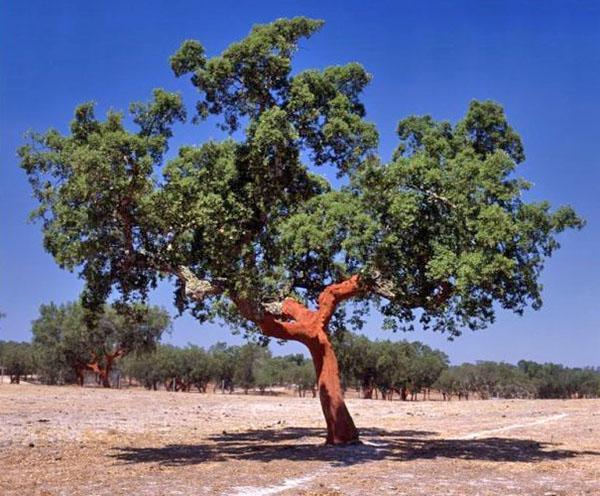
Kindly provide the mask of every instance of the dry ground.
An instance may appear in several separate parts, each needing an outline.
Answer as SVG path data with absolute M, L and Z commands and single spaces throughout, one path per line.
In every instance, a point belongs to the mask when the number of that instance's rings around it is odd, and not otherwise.
M 445 495 L 600 495 L 600 400 L 538 401 L 401 402 L 349 399 L 349 407 L 362 433 L 365 444 L 346 448 L 323 447 L 323 422 L 318 401 L 311 398 L 271 397 L 188 393 L 179 393 L 2 384 L 0 388 L 0 495 L 198 495 L 213 494 L 262 496 L 275 495 L 361 495 L 370 494 Z

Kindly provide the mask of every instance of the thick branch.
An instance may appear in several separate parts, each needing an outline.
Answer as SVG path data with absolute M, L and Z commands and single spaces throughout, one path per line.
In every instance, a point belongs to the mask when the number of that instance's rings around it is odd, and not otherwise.
M 355 275 L 342 282 L 330 285 L 323 290 L 319 296 L 319 309 L 317 313 L 321 325 L 326 328 L 337 307 L 341 302 L 354 297 L 371 293 L 390 300 L 395 300 L 398 296 L 391 281 L 384 279 L 379 271 L 373 271 L 368 276 L 362 275 Z M 444 281 L 439 285 L 439 289 L 434 295 L 425 298 L 418 304 L 415 300 L 415 304 L 426 308 L 431 305 L 438 306 L 444 304 L 453 294 L 454 288 L 450 282 Z
M 267 307 L 277 312 L 286 306 L 287 299 L 282 303 L 271 303 L 262 305 L 260 308 L 248 300 L 242 299 L 233 299 L 236 306 L 243 317 L 255 323 L 261 330 L 264 335 L 278 339 L 299 341 L 304 343 L 310 336 L 310 328 L 300 322 L 282 320 L 289 317 L 282 311 L 276 315 L 266 310 Z
M 304 322 L 309 320 L 314 319 L 314 312 L 310 311 L 307 307 L 302 304 L 291 298 L 286 298 L 282 304 L 282 314 L 287 317 L 292 319 L 298 322 Z
M 325 329 L 333 315 L 338 304 L 346 300 L 358 295 L 362 292 L 359 275 L 354 275 L 345 281 L 327 286 L 321 293 L 318 298 L 319 305 L 318 316 L 323 327 Z
M 318 311 L 312 311 L 299 302 L 291 298 L 286 298 L 282 301 L 258 302 L 230 295 L 231 299 L 243 317 L 257 325 L 264 335 L 278 339 L 306 342 L 314 338 L 318 329 L 325 331 L 338 305 L 344 301 L 360 295 L 374 294 L 389 300 L 394 300 L 398 298 L 392 282 L 385 279 L 379 271 L 375 270 L 367 274 L 357 274 L 344 281 L 327 286 L 318 297 Z M 177 275 L 184 286 L 185 296 L 197 302 L 201 302 L 207 297 L 224 293 L 225 289 L 222 284 L 198 278 L 190 269 L 184 266 L 180 266 L 170 273 Z M 445 303 L 453 293 L 453 286 L 448 282 L 442 282 L 435 294 L 415 300 L 412 304 L 426 308 L 432 305 L 436 306 Z
M 306 338 L 306 332 L 299 321 L 304 320 L 310 316 L 311 312 L 295 300 L 288 298 L 281 302 L 269 302 L 258 304 L 246 299 L 232 297 L 233 302 L 244 317 L 257 325 L 265 335 L 279 339 L 290 340 L 298 340 Z M 175 273 L 183 283 L 186 296 L 195 301 L 200 302 L 209 296 L 220 294 L 224 291 L 223 287 L 210 281 L 200 279 L 188 268 L 184 266 L 179 266 Z
M 382 276 L 380 272 L 374 271 L 367 275 L 355 275 L 342 282 L 329 285 L 321 293 L 318 298 L 319 307 L 317 311 L 312 311 L 302 304 L 291 298 L 286 298 L 282 301 L 258 302 L 229 295 L 242 316 L 257 325 L 264 335 L 278 339 L 305 342 L 315 337 L 317 328 L 325 331 L 337 307 L 341 302 L 360 295 L 371 293 L 390 300 L 397 299 L 393 284 Z M 173 273 L 179 277 L 184 286 L 185 296 L 197 302 L 201 302 L 207 297 L 222 294 L 225 290 L 222 284 L 198 278 L 190 269 L 180 265 Z M 452 285 L 446 282 L 441 284 L 438 292 L 421 305 L 432 304 L 436 305 L 443 304 L 451 295 L 453 291 Z
M 435 199 L 445 204 L 450 207 L 455 208 L 456 208 L 456 205 L 444 196 L 438 194 L 431 190 L 421 190 L 421 191 Z
M 206 297 L 220 294 L 224 291 L 222 287 L 210 281 L 198 278 L 190 269 L 184 266 L 179 266 L 174 272 L 182 282 L 184 286 L 185 295 L 189 298 L 198 302 L 203 301 Z
M 376 270 L 370 273 L 368 278 L 362 277 L 360 282 L 364 286 L 371 292 L 377 295 L 392 301 L 396 296 L 396 294 L 393 290 L 393 284 L 390 280 L 385 280 L 380 272 Z
M 100 367 L 98 358 L 95 352 L 92 352 L 92 361 L 88 363 L 85 364 L 85 368 L 90 371 L 97 374 L 101 374 L 102 372 L 101 368 Z
M 261 321 L 256 322 L 263 334 L 278 339 L 299 341 L 300 342 L 305 342 L 312 337 L 312 329 L 299 322 L 294 322 L 282 321 L 267 313 Z
M 107 361 L 111 362 L 125 355 L 125 350 L 123 347 L 119 346 L 113 353 L 107 353 L 106 356 Z

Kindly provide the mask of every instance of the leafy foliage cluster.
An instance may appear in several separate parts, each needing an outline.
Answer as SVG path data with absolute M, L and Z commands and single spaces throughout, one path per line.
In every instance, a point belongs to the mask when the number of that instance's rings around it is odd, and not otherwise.
M 129 130 L 121 113 L 110 112 L 104 120 L 96 118 L 90 102 L 77 108 L 68 134 L 54 130 L 32 135 L 29 143 L 20 149 L 21 164 L 29 178 L 40 207 L 32 214 L 43 221 L 45 247 L 62 267 L 78 271 L 86 281 L 85 304 L 98 309 L 115 289 L 125 301 L 144 298 L 161 277 L 173 277 L 181 265 L 220 289 L 190 309 L 201 320 L 219 317 L 236 326 L 251 326 L 234 307 L 241 300 L 258 303 L 292 297 L 313 305 L 324 286 L 359 273 L 365 286 L 350 324 L 360 324 L 362 313 L 372 304 L 385 314 L 387 327 L 409 327 L 417 316 L 425 327 L 458 335 L 463 327 L 480 328 L 493 321 L 497 306 L 521 313 L 528 304 L 538 309 L 542 301 L 538 277 L 546 259 L 558 248 L 556 233 L 584 224 L 568 206 L 552 211 L 548 203 L 526 203 L 523 194 L 531 185 L 514 174 L 525 157 L 521 140 L 496 102 L 472 101 L 463 119 L 454 124 L 418 115 L 401 120 L 397 129 L 399 146 L 389 163 L 376 156 L 378 136 L 374 125 L 367 121 L 361 93 L 372 78 L 359 63 L 293 72 L 291 61 L 301 39 L 312 36 L 324 23 L 301 17 L 255 26 L 246 38 L 228 47 L 219 56 L 207 57 L 201 43 L 188 39 L 170 60 L 175 76 L 188 75 L 198 92 L 194 121 L 217 115 L 229 139 L 182 147 L 175 158 L 165 163 L 164 156 L 174 123 L 187 119 L 181 96 L 157 88 L 152 102 L 132 104 L 130 111 L 136 129 Z M 385 281 L 386 298 L 368 290 L 375 281 Z M 189 303 L 178 290 L 176 301 L 182 311 Z M 340 181 L 329 181 L 317 171 L 336 173 Z M 338 323 L 346 317 L 340 310 Z
M 36 364 L 32 353 L 31 344 L 26 342 L 4 341 L 0 341 L 0 365 L 4 374 L 10 376 L 10 383 L 19 383 L 23 376 L 34 374 L 36 370 Z
M 448 357 L 442 352 L 431 348 L 419 342 L 398 341 L 394 342 L 388 340 L 380 341 L 372 341 L 365 337 L 351 333 L 346 333 L 338 336 L 334 344 L 340 365 L 343 386 L 362 390 L 365 396 L 371 397 L 373 390 L 377 389 L 384 397 L 393 392 L 409 392 L 414 395 L 423 390 L 431 388 L 441 374 L 448 366 Z

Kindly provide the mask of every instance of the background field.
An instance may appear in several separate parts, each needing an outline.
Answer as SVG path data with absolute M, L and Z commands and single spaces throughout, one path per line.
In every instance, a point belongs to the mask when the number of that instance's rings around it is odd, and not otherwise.
M 439 494 L 450 495 L 600 495 L 600 400 L 517 400 L 400 402 L 348 399 L 349 407 L 362 433 L 363 445 L 343 448 L 323 447 L 324 425 L 317 398 L 180 393 L 3 384 L 0 388 L 0 495 L 198 495 L 209 494 L 288 495 Z

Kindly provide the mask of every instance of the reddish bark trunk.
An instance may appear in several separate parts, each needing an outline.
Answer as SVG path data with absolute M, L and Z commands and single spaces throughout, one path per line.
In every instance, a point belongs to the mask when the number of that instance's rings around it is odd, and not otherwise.
M 327 331 L 328 325 L 337 306 L 340 302 L 359 294 L 359 286 L 358 275 L 341 283 L 328 286 L 319 296 L 319 308 L 315 311 L 311 311 L 299 302 L 288 298 L 283 303 L 282 309 L 284 317 L 290 320 L 280 320 L 268 312 L 257 319 L 251 308 L 243 301 L 236 302 L 241 312 L 257 323 L 265 335 L 280 339 L 297 341 L 306 345 L 311 353 L 316 373 L 319 396 L 327 427 L 326 444 L 340 444 L 355 443 L 359 441 L 359 434 L 344 401 L 337 359 Z
M 340 380 L 338 363 L 332 346 L 326 334 L 322 333 L 317 340 L 308 345 L 313 361 L 317 377 L 319 396 L 327 427 L 326 444 L 344 444 L 358 441 L 359 435 L 352 418 L 345 404 Z
M 107 353 L 104 357 L 104 366 L 100 366 L 100 361 L 95 352 L 92 353 L 93 361 L 85 366 L 89 370 L 97 374 L 98 383 L 102 385 L 105 388 L 111 388 L 110 379 L 110 373 L 112 369 L 113 362 L 125 354 L 123 350 L 119 348 L 112 353 Z
M 109 376 L 107 371 L 105 370 L 101 373 L 100 377 L 101 379 L 101 383 L 104 388 L 110 388 L 111 386 Z
M 388 299 L 395 296 L 388 283 L 379 279 L 379 274 L 371 281 L 361 281 L 361 275 L 354 275 L 345 281 L 327 286 L 320 294 L 318 300 L 318 310 L 312 311 L 300 303 L 288 297 L 282 302 L 275 302 L 258 304 L 241 296 L 229 295 L 243 317 L 253 322 L 260 328 L 264 335 L 278 339 L 298 341 L 306 345 L 311 352 L 317 373 L 319 384 L 319 393 L 328 428 L 327 443 L 337 443 L 358 442 L 358 433 L 344 403 L 338 372 L 337 360 L 328 338 L 328 325 L 339 303 L 367 292 L 371 292 Z M 172 267 L 167 265 L 159 269 L 177 276 L 184 285 L 185 295 L 201 303 L 208 296 L 221 294 L 225 291 L 221 284 L 197 278 L 190 269 L 184 266 Z M 436 303 L 441 303 L 452 295 L 453 287 L 449 282 L 443 281 L 434 291 L 433 298 Z

